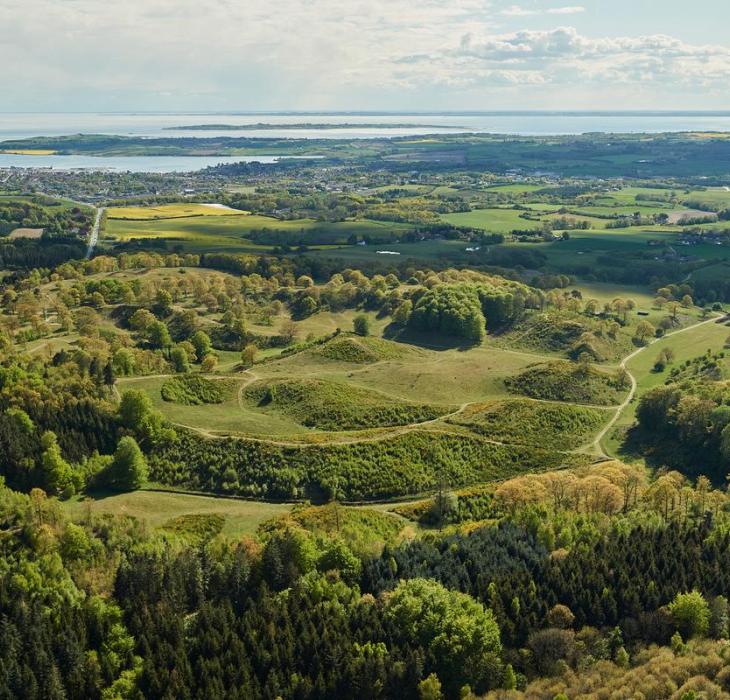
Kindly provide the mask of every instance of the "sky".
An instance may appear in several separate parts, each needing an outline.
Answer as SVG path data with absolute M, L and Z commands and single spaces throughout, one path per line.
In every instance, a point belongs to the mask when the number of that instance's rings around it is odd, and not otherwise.
M 0 0 L 0 111 L 188 111 L 345 110 L 391 111 L 659 109 L 730 109 L 730 3 L 726 0 L 525 0 L 521 2 L 490 0 L 202 0 Z

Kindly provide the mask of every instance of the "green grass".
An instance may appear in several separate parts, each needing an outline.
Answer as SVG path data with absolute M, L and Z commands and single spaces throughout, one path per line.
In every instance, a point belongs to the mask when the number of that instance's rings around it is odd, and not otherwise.
M 627 363 L 627 368 L 637 380 L 637 392 L 635 397 L 619 417 L 615 429 L 609 432 L 604 441 L 604 447 L 609 455 L 619 455 L 623 431 L 634 423 L 636 407 L 641 396 L 654 387 L 664 384 L 669 377 L 669 370 L 708 351 L 716 352 L 722 350 L 730 332 L 730 328 L 723 324 L 711 323 L 674 335 L 670 335 L 656 342 Z M 653 371 L 655 361 L 663 349 L 670 349 L 674 352 L 675 358 L 666 371 L 661 374 Z
M 413 227 L 402 224 L 371 221 L 366 220 L 329 223 L 311 219 L 281 220 L 265 216 L 241 213 L 232 214 L 218 211 L 214 214 L 183 217 L 139 220 L 108 219 L 104 234 L 106 240 L 121 242 L 137 239 L 165 239 L 172 245 L 176 244 L 191 252 L 263 252 L 271 250 L 271 244 L 258 244 L 248 239 L 255 230 L 282 231 L 291 235 L 291 244 L 296 245 L 299 235 L 316 230 L 321 236 L 323 242 L 345 240 L 352 234 L 377 236 L 388 235 L 393 231 L 406 231 Z M 139 216 L 136 208 L 132 208 L 131 216 Z M 123 209 L 117 212 L 118 217 L 124 214 Z
M 449 411 L 451 407 L 400 401 L 380 392 L 332 381 L 313 379 L 286 379 L 270 381 L 261 380 L 250 385 L 244 391 L 245 399 L 250 405 L 268 413 L 283 414 L 308 427 L 334 431 L 405 425 L 434 419 Z
M 335 361 L 358 364 L 367 364 L 385 360 L 401 359 L 409 355 L 426 356 L 417 349 L 379 338 L 369 337 L 346 336 L 348 337 L 338 337 L 311 351 L 314 355 Z
M 393 344 L 401 356 L 361 364 L 322 357 L 315 350 L 254 368 L 259 376 L 270 378 L 313 377 L 341 382 L 385 393 L 403 400 L 441 404 L 449 403 L 458 404 L 506 395 L 503 381 L 505 377 L 517 372 L 541 359 L 539 355 L 497 348 L 487 340 L 487 345 L 465 351 L 446 346 L 437 350 L 400 343 Z
M 267 414 L 246 404 L 240 405 L 238 398 L 238 392 L 242 383 L 247 382 L 247 378 L 234 379 L 235 388 L 229 397 L 220 403 L 200 405 L 187 405 L 165 401 L 161 398 L 161 389 L 167 378 L 163 377 L 140 377 L 123 379 L 118 382 L 119 391 L 132 388 L 144 390 L 156 406 L 170 422 L 213 433 L 242 433 L 254 435 L 291 435 L 308 432 L 301 424 L 282 415 Z
M 160 389 L 163 400 L 180 404 L 189 405 L 219 404 L 233 397 L 235 382 L 228 380 L 211 380 L 199 375 L 188 374 L 176 376 L 165 381 Z
M 222 529 L 223 533 L 232 536 L 253 535 L 261 523 L 269 519 L 289 512 L 292 505 L 245 501 L 234 499 L 143 490 L 100 497 L 77 497 L 60 503 L 72 519 L 83 519 L 87 513 L 100 514 L 127 515 L 144 521 L 152 528 L 168 527 L 178 518 L 201 515 L 210 516 L 221 516 L 225 519 Z
M 610 418 L 610 414 L 606 411 L 585 407 L 554 403 L 546 403 L 517 399 L 470 406 L 462 413 L 447 420 L 453 423 L 467 427 L 471 430 L 490 439 L 513 445 L 527 445 L 536 447 L 558 449 L 576 449 L 582 445 Z
M 594 405 L 608 406 L 620 404 L 629 386 L 620 387 L 616 375 L 593 367 L 584 367 L 568 362 L 553 362 L 536 365 L 515 376 L 507 378 L 504 383 L 511 392 L 535 399 Z
M 489 209 L 476 209 L 469 212 L 442 215 L 442 219 L 453 225 L 471 227 L 497 233 L 509 233 L 514 230 L 540 229 L 540 223 L 528 220 L 520 217 L 521 212 L 513 209 L 493 208 Z

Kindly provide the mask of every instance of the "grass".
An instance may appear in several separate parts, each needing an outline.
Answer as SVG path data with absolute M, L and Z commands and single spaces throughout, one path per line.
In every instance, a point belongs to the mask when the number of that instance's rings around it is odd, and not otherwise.
M 616 456 L 620 454 L 622 436 L 625 429 L 634 423 L 636 407 L 641 396 L 652 388 L 664 384 L 668 377 L 671 369 L 708 351 L 716 352 L 722 350 L 730 332 L 729 328 L 723 324 L 710 323 L 674 336 L 671 335 L 655 343 L 627 363 L 627 368 L 637 380 L 637 391 L 635 397 L 622 413 L 617 422 L 614 430 L 610 431 L 604 441 L 604 448 L 610 456 Z M 663 349 L 671 349 L 674 353 L 675 359 L 664 373 L 653 372 L 655 361 Z
M 591 408 L 555 403 L 545 403 L 519 399 L 510 400 L 470 406 L 462 413 L 448 420 L 450 422 L 467 427 L 478 434 L 508 444 L 557 449 L 577 449 L 611 417 L 608 412 Z
M 497 233 L 509 233 L 514 230 L 521 230 L 540 229 L 540 223 L 519 217 L 522 212 L 512 209 L 493 208 L 489 209 L 476 209 L 469 212 L 442 215 L 443 220 L 453 225 L 471 227 Z
M 220 252 L 225 251 L 263 253 L 271 250 L 272 244 L 257 244 L 248 238 L 256 231 L 282 232 L 291 235 L 287 240 L 292 245 L 297 245 L 299 237 L 315 231 L 323 244 L 343 242 L 352 234 L 359 236 L 388 236 L 393 232 L 410 230 L 408 225 L 365 220 L 334 222 L 323 222 L 310 219 L 282 220 L 265 216 L 188 204 L 149 208 L 141 207 L 123 207 L 111 209 L 106 224 L 105 239 L 116 242 L 125 242 L 134 239 L 166 240 L 192 252 Z M 183 210 L 191 207 L 196 213 L 192 215 L 185 215 Z
M 99 514 L 128 515 L 144 521 L 152 528 L 169 527 L 174 519 L 194 515 L 218 515 L 224 518 L 222 533 L 232 536 L 254 535 L 260 524 L 269 519 L 288 513 L 291 509 L 291 505 L 248 501 L 178 493 L 143 490 L 100 497 L 76 497 L 68 501 L 60 502 L 70 517 L 77 520 L 84 518 L 88 513 Z
M 161 388 L 168 378 L 162 377 L 134 377 L 120 380 L 118 384 L 120 391 L 131 388 L 144 390 L 150 397 L 153 403 L 163 414 L 171 422 L 207 432 L 225 433 L 245 433 L 253 435 L 289 435 L 307 432 L 301 424 L 282 415 L 267 414 L 245 404 L 241 405 L 238 400 L 238 391 L 246 379 L 240 378 L 231 380 L 235 383 L 235 389 L 228 398 L 220 403 L 200 405 L 187 405 L 165 401 L 161 397 Z
M 584 368 L 570 362 L 554 362 L 536 365 L 515 376 L 506 379 L 505 383 L 509 390 L 516 394 L 520 394 L 534 399 L 567 402 L 581 404 L 609 406 L 620 404 L 628 388 L 619 387 L 616 375 L 593 367 Z
M 506 395 L 503 379 L 507 376 L 520 371 L 542 358 L 538 355 L 496 348 L 491 344 L 463 351 L 452 347 L 445 347 L 437 350 L 397 343 L 393 345 L 403 356 L 359 364 L 348 361 L 324 358 L 315 350 L 256 368 L 257 375 L 271 377 L 313 377 L 341 382 L 385 393 L 402 400 L 442 404 L 447 403 L 458 404 Z
M 235 381 L 227 380 L 220 380 L 214 381 L 198 375 L 189 374 L 172 377 L 164 382 L 160 392 L 163 400 L 180 404 L 189 405 L 219 404 L 233 397 Z
M 245 389 L 244 395 L 249 404 L 267 413 L 281 413 L 308 427 L 335 431 L 404 425 L 432 420 L 449 411 L 449 407 L 400 401 L 380 392 L 328 380 L 311 378 L 307 379 L 286 379 L 270 381 L 261 380 L 250 385 Z
M 155 220 L 183 218 L 198 216 L 222 216 L 245 215 L 249 212 L 237 211 L 227 207 L 220 207 L 197 203 L 175 203 L 153 206 L 133 206 L 111 207 L 106 210 L 107 219 L 138 220 L 146 221 Z

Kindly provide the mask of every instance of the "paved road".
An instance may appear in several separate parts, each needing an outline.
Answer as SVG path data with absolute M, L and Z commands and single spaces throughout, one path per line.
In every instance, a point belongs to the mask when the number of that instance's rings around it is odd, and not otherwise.
M 104 207 L 96 208 L 96 214 L 94 224 L 90 232 L 88 240 L 88 245 L 86 255 L 86 259 L 89 259 L 92 255 L 97 244 L 102 216 L 105 209 Z

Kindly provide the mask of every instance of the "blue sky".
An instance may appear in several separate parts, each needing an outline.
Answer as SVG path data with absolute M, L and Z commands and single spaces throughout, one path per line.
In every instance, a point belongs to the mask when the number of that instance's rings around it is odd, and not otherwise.
M 3 40 L 0 44 L 2 111 L 135 110 L 319 110 L 666 109 L 729 109 L 730 49 L 730 2 L 718 0 L 587 0 L 503 2 L 494 0 L 130 0 L 111 4 L 94 0 L 1 0 L 0 12 Z

